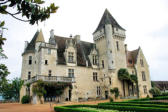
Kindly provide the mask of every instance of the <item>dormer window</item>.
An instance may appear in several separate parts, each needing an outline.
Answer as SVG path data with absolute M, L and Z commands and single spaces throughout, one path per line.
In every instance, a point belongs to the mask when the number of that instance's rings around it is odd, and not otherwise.
M 29 56 L 29 65 L 33 64 L 32 63 L 32 56 Z
M 74 53 L 72 52 L 68 52 L 68 61 L 69 63 L 73 63 L 74 62 L 73 57 L 74 59 Z
M 93 65 L 97 65 L 98 63 L 98 56 L 94 55 L 93 56 Z

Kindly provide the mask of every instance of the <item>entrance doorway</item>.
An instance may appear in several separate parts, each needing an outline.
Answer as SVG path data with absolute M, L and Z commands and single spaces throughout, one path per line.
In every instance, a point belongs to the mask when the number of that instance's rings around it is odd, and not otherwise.
M 105 91 L 105 99 L 108 99 L 108 91 Z
M 69 101 L 71 101 L 72 90 L 69 90 Z

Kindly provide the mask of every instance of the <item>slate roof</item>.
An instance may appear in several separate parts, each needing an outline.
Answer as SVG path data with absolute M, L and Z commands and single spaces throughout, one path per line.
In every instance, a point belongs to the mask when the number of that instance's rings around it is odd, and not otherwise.
M 120 29 L 125 30 L 125 29 L 121 27 L 110 13 L 107 9 L 106 9 L 99 23 L 99 24 L 94 33 L 99 30 L 103 28 L 105 28 L 103 27 L 107 24 L 110 24 L 114 27 L 116 27 Z
M 29 42 L 27 48 L 26 48 L 24 53 L 22 54 L 29 53 L 31 52 L 32 54 L 35 50 L 35 45 L 37 38 L 39 34 L 39 31 L 37 31 L 34 36 L 30 42 L 30 44 Z
M 83 41 L 80 41 L 80 42 L 76 44 L 77 52 L 77 65 L 80 66 L 86 66 L 86 61 L 88 61 L 88 66 L 91 66 L 91 64 L 88 56 L 90 53 L 93 47 L 94 43 L 87 42 Z M 64 54 L 66 46 L 66 40 L 69 40 L 70 38 L 63 37 L 57 36 L 55 36 L 56 43 L 58 47 L 57 54 L 58 52 L 58 64 L 66 64 Z M 75 41 L 74 38 L 73 41 Z
M 129 67 L 133 67 L 134 65 L 135 63 L 136 65 L 138 53 L 139 51 L 139 47 L 138 49 L 131 51 L 127 51 L 127 58 L 126 56 L 127 60 L 127 66 Z M 132 63 L 129 62 L 132 61 Z
M 161 90 L 161 91 L 166 90 L 168 90 L 168 81 L 152 81 L 155 85 L 155 86 Z

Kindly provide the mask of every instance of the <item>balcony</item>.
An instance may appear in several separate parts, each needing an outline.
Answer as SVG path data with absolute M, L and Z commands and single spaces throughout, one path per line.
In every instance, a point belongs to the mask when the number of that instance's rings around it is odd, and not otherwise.
M 75 78 L 74 77 L 70 77 L 58 76 L 48 76 L 38 75 L 31 78 L 32 79 L 25 80 L 25 84 L 36 82 L 38 80 L 42 80 L 46 82 L 57 82 L 70 83 L 74 83 L 75 82 Z

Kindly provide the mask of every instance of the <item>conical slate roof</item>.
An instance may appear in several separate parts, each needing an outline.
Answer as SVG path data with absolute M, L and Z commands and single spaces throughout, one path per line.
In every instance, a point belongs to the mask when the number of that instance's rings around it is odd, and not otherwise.
M 42 30 L 40 30 L 40 32 L 37 30 L 34 36 L 30 42 L 25 50 L 26 51 L 22 54 L 26 53 L 33 52 L 35 51 L 35 46 L 36 42 L 45 42 L 44 37 L 42 33 Z
M 125 30 L 125 29 L 120 26 L 110 13 L 110 12 L 106 9 L 104 13 L 98 26 L 94 33 L 99 30 L 103 28 L 106 24 L 110 24 L 114 27 L 116 27 L 120 29 Z

